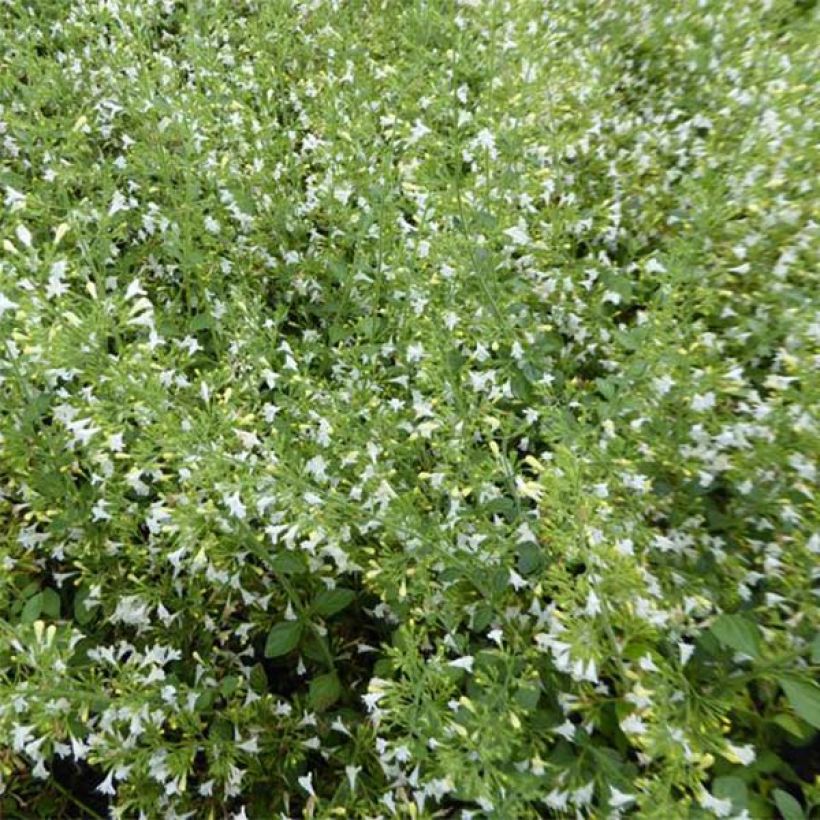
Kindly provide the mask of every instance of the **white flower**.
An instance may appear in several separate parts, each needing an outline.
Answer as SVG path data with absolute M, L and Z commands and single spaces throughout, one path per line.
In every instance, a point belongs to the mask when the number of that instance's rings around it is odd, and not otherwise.
M 449 662 L 448 665 L 455 668 L 463 669 L 470 673 L 472 672 L 474 663 L 474 656 L 464 656 Z
M 114 795 L 116 791 L 113 784 L 114 771 L 112 769 L 107 776 L 96 788 L 97 791 L 105 795 Z
M 313 797 L 315 798 L 315 793 L 312 782 L 313 774 L 314 773 L 310 772 L 306 775 L 298 778 L 298 782 L 301 787 Z
M 632 713 L 625 718 L 620 722 L 620 726 L 623 732 L 628 735 L 630 734 L 641 735 L 645 734 L 647 729 L 645 722 L 636 714 Z
M 611 793 L 609 801 L 609 805 L 614 808 L 622 807 L 632 802 L 636 799 L 634 795 L 622 792 L 613 786 L 610 785 L 610 791 Z
M 144 296 L 146 293 L 138 279 L 133 279 L 126 290 L 124 297 L 126 301 L 127 301 L 136 296 Z
M 21 224 L 17 226 L 15 233 L 20 242 L 26 247 L 31 248 L 32 246 L 32 236 L 27 227 Z
M 572 794 L 571 799 L 574 805 L 579 806 L 588 805 L 592 799 L 594 788 L 594 781 L 591 781 L 583 787 L 576 789 Z
M 545 804 L 550 808 L 560 811 L 566 809 L 570 795 L 569 791 L 558 791 L 557 789 L 553 789 L 544 799 Z
M 730 799 L 719 799 L 704 791 L 699 800 L 700 805 L 705 809 L 712 812 L 718 817 L 724 817 L 729 816 L 732 810 L 732 803 Z
M 747 766 L 754 762 L 756 758 L 756 753 L 754 748 L 750 743 L 742 746 L 738 746 L 731 743 L 727 743 L 727 750 L 724 752 L 724 756 L 731 761 L 737 763 Z
M 588 617 L 594 617 L 602 612 L 600 600 L 594 589 L 589 591 L 585 611 Z
M 12 310 L 18 307 L 18 304 L 8 299 L 4 294 L 0 293 L 0 317 L 2 317 L 5 312 L 9 310 Z
M 420 344 L 412 344 L 408 346 L 406 356 L 408 363 L 415 363 L 421 361 L 424 355 L 424 347 Z
M 503 631 L 497 628 L 489 631 L 487 634 L 488 639 L 492 641 L 500 647 L 502 642 L 503 636 Z
M 504 231 L 504 234 L 512 240 L 514 244 L 521 245 L 525 245 L 530 244 L 531 240 L 526 230 L 519 226 L 509 228 Z
M 431 129 L 425 125 L 421 121 L 417 119 L 412 129 L 408 142 L 411 146 L 431 132 Z
M 347 765 L 345 768 L 345 772 L 350 786 L 350 790 L 352 794 L 356 792 L 356 784 L 358 775 L 362 769 L 362 766 Z
M 129 209 L 128 203 L 125 197 L 119 190 L 115 190 L 108 212 L 108 217 L 112 216 L 121 211 L 124 211 Z
M 229 509 L 230 513 L 235 517 L 241 520 L 245 519 L 246 515 L 246 508 L 240 499 L 238 491 L 236 491 L 230 496 L 225 497 L 224 500 Z
M 347 204 L 352 194 L 352 188 L 347 185 L 343 185 L 335 187 L 333 194 L 334 198 L 343 205 Z
M 716 401 L 714 393 L 710 391 L 705 394 L 697 394 L 692 397 L 691 404 L 692 409 L 697 412 L 702 412 L 710 409 L 715 406 Z

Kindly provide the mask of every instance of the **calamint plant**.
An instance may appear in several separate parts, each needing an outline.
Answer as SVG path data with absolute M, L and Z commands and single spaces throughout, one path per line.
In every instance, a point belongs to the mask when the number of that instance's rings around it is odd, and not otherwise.
M 806 820 L 820 811 L 817 451 L 820 353 L 818 4 L 808 0 L 1 0 L 0 30 L 0 816 L 14 820 L 73 818 L 348 818 Z

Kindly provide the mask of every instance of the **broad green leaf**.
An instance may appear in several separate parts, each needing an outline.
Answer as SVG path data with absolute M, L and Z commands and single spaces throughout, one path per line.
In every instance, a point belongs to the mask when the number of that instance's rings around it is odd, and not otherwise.
M 493 619 L 494 613 L 493 608 L 486 604 L 479 604 L 474 611 L 473 620 L 473 629 L 477 632 L 483 632 L 489 626 Z
M 797 714 L 815 728 L 820 730 L 820 687 L 810 683 L 790 678 L 780 678 L 779 682 L 789 701 Z
M 241 679 L 236 675 L 228 675 L 223 680 L 220 689 L 222 696 L 229 697 L 235 692 L 239 685 Z
M 261 663 L 256 663 L 251 670 L 249 680 L 250 687 L 257 693 L 265 692 L 268 687 L 268 682 L 266 673 Z
M 295 575 L 303 573 L 307 570 L 305 560 L 298 554 L 289 551 L 285 551 L 277 554 L 271 561 L 272 569 L 287 575 Z
M 337 588 L 323 590 L 316 597 L 313 602 L 312 608 L 318 614 L 324 617 L 328 617 L 341 611 L 349 605 L 355 598 L 355 592 L 350 589 L 342 587 L 335 587 Z
M 772 793 L 775 803 L 784 820 L 804 820 L 805 815 L 800 804 L 792 795 L 785 791 L 780 789 L 775 789 Z
M 536 686 L 522 686 L 515 692 L 515 700 L 522 708 L 528 711 L 535 709 L 540 698 L 540 689 Z
M 812 642 L 811 647 L 811 662 L 814 664 L 820 664 L 820 632 L 815 635 L 815 636 Z
M 527 542 L 520 545 L 518 549 L 518 571 L 525 576 L 530 574 L 542 567 L 544 560 L 543 553 L 537 544 L 531 542 Z
M 21 614 L 21 623 L 27 624 L 32 623 L 40 616 L 43 606 L 43 594 L 39 592 L 27 599 Z
M 299 642 L 302 634 L 302 624 L 298 621 L 284 621 L 274 625 L 269 632 L 266 641 L 264 653 L 266 657 L 271 658 L 284 655 L 295 649 Z
M 81 586 L 75 594 L 73 607 L 74 611 L 74 618 L 78 625 L 83 626 L 89 623 L 94 617 L 94 608 L 86 606 L 86 601 L 89 594 L 89 589 L 85 586 Z
M 742 616 L 738 615 L 723 614 L 716 619 L 711 628 L 712 632 L 722 644 L 743 654 L 757 659 L 760 654 L 760 638 L 758 629 L 756 625 Z
M 741 811 L 747 806 L 748 794 L 746 783 L 738 777 L 734 776 L 723 776 L 715 779 L 712 790 L 715 796 L 722 799 L 731 799 L 735 811 Z
M 785 712 L 775 716 L 773 722 L 797 738 L 804 739 L 811 730 L 806 724 L 798 720 L 790 712 Z
M 53 588 L 46 588 L 42 593 L 42 614 L 55 619 L 59 617 L 61 604 L 59 595 Z
M 201 712 L 208 711 L 213 705 L 216 696 L 214 690 L 208 689 L 201 693 L 194 704 L 196 711 Z
M 308 697 L 308 701 L 311 707 L 319 711 L 325 710 L 338 700 L 342 692 L 342 688 L 339 679 L 335 673 L 328 673 L 319 676 L 313 679 L 310 684 Z

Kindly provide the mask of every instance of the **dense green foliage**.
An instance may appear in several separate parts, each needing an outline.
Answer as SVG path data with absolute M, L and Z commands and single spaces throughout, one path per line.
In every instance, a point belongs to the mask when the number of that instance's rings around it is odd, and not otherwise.
M 820 727 L 817 480 L 820 314 L 818 310 L 818 11 L 813 1 L 771 0 L 2 0 L 0 21 L 0 817 L 383 818 L 806 818 L 819 803 L 817 733 Z

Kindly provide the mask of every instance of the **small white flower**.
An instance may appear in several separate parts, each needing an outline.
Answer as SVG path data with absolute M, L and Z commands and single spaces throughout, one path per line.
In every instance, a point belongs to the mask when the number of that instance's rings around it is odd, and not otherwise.
M 424 347 L 420 344 L 412 344 L 408 346 L 406 356 L 408 363 L 417 363 L 424 357 Z
M 299 785 L 314 798 L 316 797 L 312 782 L 313 774 L 311 771 L 307 775 L 299 777 L 298 780 Z
M 750 744 L 739 746 L 731 743 L 727 743 L 727 751 L 723 754 L 731 761 L 747 766 L 754 762 L 756 758 L 756 753 L 754 747 Z
M 1 318 L 6 311 L 12 310 L 18 307 L 18 304 L 8 299 L 4 294 L 0 293 L 0 316 Z
M 225 497 L 224 500 L 231 514 L 235 517 L 241 520 L 245 519 L 246 515 L 246 508 L 240 499 L 238 491 L 236 491 L 230 496 Z
M 487 634 L 488 639 L 492 641 L 500 647 L 502 642 L 503 636 L 503 631 L 497 628 L 489 631 Z
M 114 771 L 112 769 L 107 776 L 96 788 L 97 791 L 105 795 L 114 795 L 116 791 L 113 784 Z
M 645 722 L 636 714 L 632 713 L 625 718 L 620 722 L 620 726 L 623 732 L 628 735 L 630 734 L 641 735 L 645 734 L 647 729 Z
M 124 195 L 119 190 L 115 190 L 108 212 L 108 217 L 112 216 L 121 211 L 124 211 L 129 209 L 128 203 Z
M 681 641 L 677 643 L 680 655 L 681 665 L 685 666 L 695 651 L 695 646 Z
M 449 666 L 466 670 L 467 672 L 472 673 L 474 662 L 474 656 L 463 656 L 448 663 Z
M 622 792 L 613 786 L 610 785 L 610 791 L 611 793 L 609 801 L 609 805 L 614 808 L 620 808 L 636 800 L 635 795 Z
M 697 412 L 702 412 L 710 409 L 715 406 L 716 401 L 714 392 L 710 391 L 704 394 L 697 394 L 692 397 L 691 404 L 692 409 Z
M 21 224 L 16 227 L 16 236 L 22 244 L 28 248 L 32 248 L 32 236 L 27 227 Z
M 139 279 L 134 279 L 128 286 L 124 298 L 127 301 L 136 296 L 142 296 L 146 295 L 146 291 L 143 288 Z
M 518 226 L 505 229 L 504 234 L 510 238 L 514 244 L 521 245 L 526 245 L 530 244 L 531 240 L 525 228 Z
M 701 806 L 708 811 L 712 811 L 717 817 L 726 817 L 730 815 L 732 810 L 732 803 L 730 799 L 719 799 L 704 791 L 699 800 Z
M 356 784 L 358 775 L 362 769 L 360 766 L 348 765 L 345 768 L 345 772 L 350 786 L 350 790 L 352 794 L 356 792 Z
M 419 120 L 416 120 L 410 135 L 408 142 L 411 146 L 431 132 L 431 129 Z

